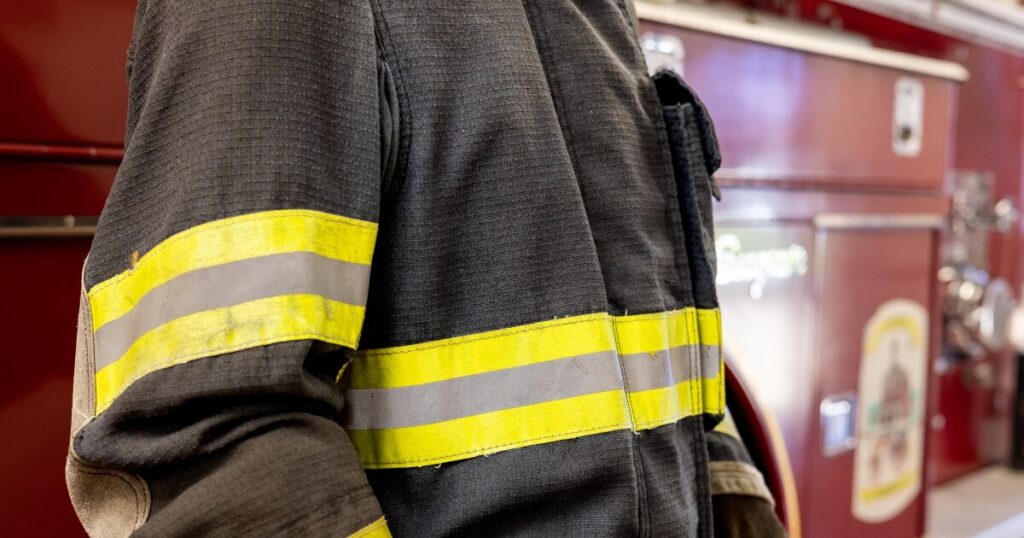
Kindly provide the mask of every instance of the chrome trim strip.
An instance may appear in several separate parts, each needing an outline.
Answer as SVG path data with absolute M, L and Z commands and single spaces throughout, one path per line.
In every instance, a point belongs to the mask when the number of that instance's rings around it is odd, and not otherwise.
M 823 213 L 814 217 L 814 224 L 815 228 L 832 229 L 933 229 L 940 230 L 945 228 L 947 224 L 947 218 L 943 215 L 937 214 L 838 214 Z
M 79 216 L 69 215 L 63 216 L 51 215 L 49 216 L 0 216 L 0 238 L 75 238 L 90 237 L 95 234 L 98 218 L 97 216 Z
M 802 29 L 800 25 L 789 23 L 773 23 L 772 18 L 757 14 L 757 23 L 750 22 L 751 11 L 730 10 L 687 4 L 663 4 L 646 1 L 636 1 L 636 11 L 639 18 L 737 39 L 801 51 L 945 79 L 961 82 L 968 80 L 969 72 L 961 64 L 874 47 L 869 44 L 853 42 L 849 34 L 832 31 L 830 35 L 813 28 Z

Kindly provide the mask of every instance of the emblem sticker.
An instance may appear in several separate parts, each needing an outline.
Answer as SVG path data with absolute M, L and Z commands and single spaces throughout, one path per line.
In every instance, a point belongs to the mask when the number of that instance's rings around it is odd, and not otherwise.
M 882 304 L 865 326 L 859 378 L 859 396 L 857 413 L 858 440 L 855 452 L 852 513 L 855 517 L 866 522 L 883 522 L 899 514 L 915 499 L 921 488 L 923 465 L 925 392 L 928 338 L 928 312 L 920 303 L 897 298 Z

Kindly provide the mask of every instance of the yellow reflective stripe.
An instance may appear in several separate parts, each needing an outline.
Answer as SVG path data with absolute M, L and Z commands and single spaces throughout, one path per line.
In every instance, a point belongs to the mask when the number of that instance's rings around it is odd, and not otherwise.
M 716 415 L 720 415 L 724 413 L 726 409 L 725 377 L 724 376 L 725 367 L 723 363 L 718 370 L 720 372 L 716 378 L 706 378 L 701 380 L 702 385 L 703 407 L 704 413 Z
M 366 468 L 395 468 L 434 465 L 511 449 L 614 430 L 646 430 L 704 413 L 719 414 L 724 410 L 724 377 L 720 357 L 714 372 L 705 368 L 707 353 L 720 353 L 721 334 L 717 311 L 688 308 L 677 311 L 630 316 L 613 316 L 603 313 L 577 316 L 404 347 L 358 351 L 349 369 L 347 430 Z M 622 381 L 623 369 L 631 371 L 642 390 L 631 390 L 629 380 Z M 502 379 L 521 381 L 494 398 Z M 609 373 L 594 361 L 612 360 Z M 582 361 L 575 370 L 562 368 L 573 361 Z M 594 383 L 599 372 L 608 383 Z M 558 393 L 561 399 L 544 401 Z
M 722 342 L 721 313 L 720 309 L 699 309 L 697 313 L 701 343 L 705 345 L 712 345 L 711 342 L 715 342 L 719 365 L 717 377 L 712 379 L 705 378 L 701 381 L 704 413 L 716 415 L 720 415 L 726 413 L 725 370 L 725 366 L 720 343 Z
M 704 345 L 709 345 L 720 346 L 722 342 L 721 317 L 721 313 L 719 309 L 696 309 L 696 315 L 700 341 Z
M 686 417 L 699 414 L 701 402 L 699 393 L 695 392 L 701 380 L 694 380 L 683 382 L 673 386 L 637 392 L 629 392 L 629 398 L 634 418 L 634 430 L 640 430 L 650 429 L 663 425 L 672 423 Z
M 701 414 L 721 414 L 723 410 L 718 403 L 724 396 L 724 374 L 720 371 L 718 377 L 710 379 L 701 379 L 685 381 L 674 386 L 628 393 L 634 419 L 634 431 L 646 430 L 673 423 L 684 418 Z
M 215 221 L 197 226 L 172 236 L 156 246 L 139 259 L 132 268 L 91 288 L 89 294 L 95 329 L 126 314 L 149 291 L 186 272 L 260 256 L 302 251 L 315 253 L 327 258 L 365 265 L 371 262 L 377 231 L 375 223 L 309 210 L 296 209 L 260 212 Z
M 132 383 L 151 372 L 204 357 L 222 354 L 257 346 L 294 340 L 313 339 L 354 348 L 357 344 L 364 314 L 364 307 L 331 300 L 315 295 L 283 295 L 248 302 L 228 307 L 209 310 L 179 318 L 144 334 L 118 360 L 96 372 L 96 414 L 102 412 Z
M 591 353 L 616 349 L 616 338 L 620 354 L 644 353 L 688 345 L 720 345 L 721 339 L 717 324 L 706 323 L 717 318 L 717 310 L 686 308 L 670 312 L 629 316 L 613 316 L 603 313 L 575 316 L 465 336 L 400 347 L 359 351 L 357 356 L 362 365 L 351 372 L 350 388 L 388 388 L 416 385 Z M 614 323 L 614 334 L 609 330 Z
M 373 350 L 359 350 L 350 373 L 350 389 L 404 387 L 446 380 L 460 377 L 616 349 L 608 313 L 599 313 L 557 319 L 499 330 L 430 342 L 423 344 Z
M 252 347 L 300 339 L 312 339 L 355 348 L 363 321 L 366 286 L 368 271 L 376 238 L 377 224 L 311 210 L 275 210 L 234 217 L 203 224 L 172 236 L 151 249 L 128 270 L 93 287 L 88 294 L 94 320 L 98 357 L 102 357 L 95 377 L 97 414 L 106 409 L 129 385 L 150 372 L 197 359 Z M 201 294 L 192 290 L 206 286 L 210 290 Z
M 386 524 L 385 518 L 381 517 L 381 518 L 350 535 L 348 538 L 389 538 L 392 536 Z
M 516 448 L 629 428 L 630 421 L 623 391 L 614 390 L 477 415 L 429 425 L 377 430 L 347 430 L 365 468 L 372 469 L 400 468 L 432 465 L 479 456 Z
M 679 310 L 660 313 L 618 317 L 614 317 L 619 352 L 624 355 L 649 352 L 700 343 L 696 329 L 696 308 L 686 308 Z

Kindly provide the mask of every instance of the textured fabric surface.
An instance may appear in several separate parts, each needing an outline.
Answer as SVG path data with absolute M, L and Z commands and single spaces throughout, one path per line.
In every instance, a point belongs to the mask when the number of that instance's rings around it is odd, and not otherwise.
M 720 155 L 714 131 L 706 110 L 696 95 L 676 74 L 669 71 L 662 71 L 655 76 L 666 124 L 673 165 L 678 184 L 677 191 L 680 206 L 683 210 L 683 222 L 691 283 L 696 305 L 702 308 L 710 308 L 718 306 L 714 279 L 716 268 L 711 200 L 717 191 L 711 176 L 720 164 Z
M 709 536 L 712 532 L 707 460 L 702 420 L 693 418 L 639 434 L 637 438 L 647 496 L 642 505 L 641 515 L 646 518 L 650 536 Z
M 753 462 L 746 448 L 741 440 L 731 435 L 717 431 L 713 431 L 707 433 L 707 448 L 709 455 L 711 461 L 735 461 L 747 463 L 753 465 Z
M 619 0 L 343 0 L 235 0 L 193 1 L 145 0 L 139 7 L 129 66 L 130 103 L 125 159 L 100 222 L 85 276 L 87 289 L 128 273 L 163 241 L 207 223 L 263 211 L 301 208 L 378 224 L 360 347 L 371 349 L 422 343 L 590 313 L 631 315 L 716 305 L 709 226 L 711 186 L 700 123 L 671 123 L 642 58 L 628 4 Z M 638 434 L 625 430 L 548 443 L 441 465 L 369 472 L 370 485 L 339 422 L 345 404 L 334 379 L 353 355 L 350 349 L 301 340 L 206 356 L 155 371 L 134 381 L 75 438 L 75 450 L 89 464 L 140 474 L 152 491 L 152 510 L 139 535 L 345 535 L 372 524 L 383 512 L 396 536 L 493 535 L 708 536 L 712 533 L 704 423 L 698 416 Z M 702 384 L 694 383 L 687 401 L 701 402 Z M 701 369 L 699 353 L 690 356 L 695 373 Z
M 765 500 L 757 497 L 741 495 L 715 495 L 712 501 L 714 505 L 714 538 L 785 538 L 788 534 L 775 513 L 771 504 Z
M 117 294 L 117 275 L 145 262 L 151 250 L 172 236 L 206 223 L 261 211 L 298 209 L 372 222 L 378 218 L 382 167 L 380 84 L 373 18 L 367 2 L 247 0 L 181 1 L 146 0 L 139 3 L 129 62 L 129 110 L 124 161 L 107 202 L 85 271 L 85 285 L 90 290 L 103 281 Z M 343 403 L 334 378 L 347 358 L 345 349 L 322 355 L 325 346 L 308 340 L 250 349 L 159 370 L 137 380 L 74 438 L 74 451 L 89 467 L 143 477 L 153 501 L 136 536 L 348 535 L 382 517 L 338 417 Z M 135 313 L 157 318 L 177 316 L 168 299 L 154 296 Z M 88 385 L 96 371 L 84 371 Z
M 619 431 L 525 448 L 433 467 L 367 471 L 370 482 L 388 516 L 392 532 L 397 536 L 635 536 L 642 533 L 636 503 L 639 492 L 630 432 Z M 684 527 L 672 534 L 686 535 Z
M 79 516 L 84 528 L 91 536 L 126 536 L 144 523 L 149 514 L 151 501 L 148 487 L 139 476 L 131 473 L 88 465 L 75 455 L 71 446 L 65 465 L 65 474 L 71 502 Z M 93 340 L 92 317 L 83 286 L 79 312 L 72 407 L 71 432 L 72 439 L 94 415 L 95 395 L 91 381 L 95 362 Z
M 713 496 L 720 495 L 744 495 L 756 497 L 766 500 L 774 506 L 774 500 L 759 470 L 750 464 L 734 461 L 718 461 L 709 463 L 711 492 Z
M 774 502 L 761 474 L 753 465 L 751 457 L 740 438 L 717 430 L 706 433 L 706 446 L 710 464 L 709 468 L 711 500 L 715 537 L 726 538 L 752 537 L 781 538 L 789 535 L 775 512 Z
M 75 437 L 75 451 L 98 468 L 132 469 L 143 476 L 153 498 L 148 522 L 135 533 L 142 536 L 347 535 L 378 519 L 381 513 L 345 434 L 338 424 L 343 401 L 333 379 L 346 358 L 344 350 L 318 352 L 309 341 L 262 347 L 155 372 L 138 381 Z
M 143 254 L 167 237 L 201 223 L 260 210 L 296 208 L 317 210 L 375 222 L 379 207 L 380 157 L 378 66 L 372 17 L 365 1 L 330 1 L 234 0 L 196 1 L 142 0 L 133 37 L 125 156 L 100 221 L 84 279 L 88 288 L 130 267 L 133 251 Z

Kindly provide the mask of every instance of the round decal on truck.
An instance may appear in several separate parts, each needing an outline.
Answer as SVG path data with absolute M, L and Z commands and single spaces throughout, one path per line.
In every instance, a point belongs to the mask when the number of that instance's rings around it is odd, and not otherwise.
M 928 312 L 923 306 L 910 300 L 896 299 L 882 304 L 868 322 L 864 330 L 862 356 L 859 375 L 858 440 L 854 462 L 853 500 L 852 511 L 855 517 L 866 522 L 881 522 L 898 515 L 917 497 L 921 487 L 923 466 L 925 390 L 927 368 Z

